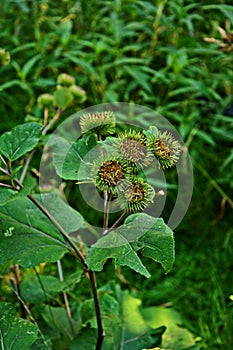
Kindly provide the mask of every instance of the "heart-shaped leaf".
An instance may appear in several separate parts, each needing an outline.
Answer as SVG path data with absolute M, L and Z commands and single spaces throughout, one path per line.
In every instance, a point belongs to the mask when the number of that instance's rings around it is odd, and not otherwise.
M 87 263 L 90 268 L 96 271 L 101 271 L 106 260 L 114 257 L 116 266 L 125 265 L 147 277 L 150 277 L 150 274 L 142 263 L 137 253 L 140 249 L 143 255 L 151 258 L 155 261 L 160 263 L 164 269 L 166 273 L 170 271 L 174 261 L 174 244 L 173 233 L 161 218 L 155 218 L 143 213 L 138 214 L 133 214 L 128 217 L 123 225 L 98 240 L 90 249 L 87 256 Z
M 32 150 L 37 144 L 41 135 L 42 127 L 39 123 L 31 122 L 33 123 L 28 123 L 17 126 L 10 131 L 5 133 L 1 135 L 0 140 L 0 153 L 11 161 L 13 161 L 19 158 L 26 153 Z
M 97 151 L 99 155 L 99 150 L 96 150 L 96 146 L 97 142 L 94 136 L 89 137 L 80 139 L 72 144 L 63 138 L 59 137 L 55 138 L 54 147 L 53 160 L 56 171 L 59 176 L 66 180 L 85 180 L 89 178 L 93 160 L 97 157 L 96 153 Z

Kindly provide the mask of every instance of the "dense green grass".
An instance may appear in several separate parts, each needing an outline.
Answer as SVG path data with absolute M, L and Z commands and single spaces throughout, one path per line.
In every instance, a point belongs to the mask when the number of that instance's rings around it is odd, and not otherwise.
M 176 260 L 174 268 L 168 276 L 164 276 L 156 264 L 151 267 L 152 278 L 146 281 L 139 276 L 131 275 L 127 269 L 123 272 L 135 293 L 142 298 L 144 306 L 171 302 L 173 307 L 182 314 L 184 324 L 200 339 L 200 349 L 232 349 L 233 303 L 229 296 L 233 293 L 233 234 L 232 223 L 233 155 L 232 150 L 233 132 L 233 52 L 222 52 L 216 44 L 205 43 L 204 37 L 221 38 L 217 28 L 221 26 L 229 32 L 233 30 L 233 6 L 226 5 L 224 1 L 210 2 L 181 0 L 169 1 L 104 1 L 50 1 L 15 1 L 5 0 L 0 3 L 0 46 L 11 53 L 11 63 L 0 68 L 0 130 L 5 131 L 27 119 L 41 118 L 36 101 L 41 93 L 53 91 L 59 73 L 65 72 L 74 76 L 77 82 L 87 93 L 87 100 L 83 105 L 70 107 L 66 115 L 84 107 L 105 102 L 130 101 L 157 110 L 176 126 L 188 148 L 193 161 L 195 180 L 193 197 L 188 214 L 176 230 Z M 105 280 L 111 278 L 107 273 Z

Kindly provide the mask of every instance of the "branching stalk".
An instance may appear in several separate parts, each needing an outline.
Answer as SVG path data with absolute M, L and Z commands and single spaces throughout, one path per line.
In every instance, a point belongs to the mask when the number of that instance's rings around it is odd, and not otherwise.
M 47 132 L 59 118 L 62 112 L 62 109 L 60 108 L 58 108 L 57 112 L 50 121 L 44 128 L 42 132 L 42 135 L 46 135 Z
M 126 209 L 121 215 L 109 229 L 104 230 L 103 235 L 106 235 L 119 225 L 120 222 L 127 216 L 128 212 Z

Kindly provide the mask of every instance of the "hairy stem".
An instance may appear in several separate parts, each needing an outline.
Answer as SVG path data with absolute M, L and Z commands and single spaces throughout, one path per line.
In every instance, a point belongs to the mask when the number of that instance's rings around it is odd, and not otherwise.
M 38 327 L 38 332 L 40 335 L 43 342 L 47 349 L 50 349 L 50 347 L 47 342 L 42 332 L 41 331 L 39 326 L 33 316 L 30 310 L 24 301 L 19 294 L 17 290 L 14 289 L 14 293 L 15 293 L 18 299 L 23 306 L 26 312 L 29 316 L 31 321 Z M 0 333 L 1 335 L 1 331 Z
M 44 112 L 44 128 L 47 124 L 48 120 L 49 111 L 48 107 L 45 107 Z

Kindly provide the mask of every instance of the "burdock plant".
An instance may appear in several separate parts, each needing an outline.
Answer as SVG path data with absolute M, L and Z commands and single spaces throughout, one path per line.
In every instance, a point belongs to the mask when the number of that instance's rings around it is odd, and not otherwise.
M 149 206 L 153 202 L 155 195 L 155 190 L 147 181 L 144 171 L 146 167 L 152 166 L 152 161 L 156 158 L 160 167 L 164 169 L 172 167 L 178 161 L 181 150 L 181 146 L 171 133 L 158 130 L 155 126 L 151 126 L 148 131 L 130 128 L 118 133 L 116 131 L 116 118 L 112 112 L 108 111 L 102 112 L 84 114 L 80 119 L 80 124 L 83 136 L 92 134 L 96 136 L 99 141 L 99 157 L 93 161 L 91 174 L 92 182 L 96 187 L 98 191 L 103 193 L 104 203 L 104 221 L 103 226 L 105 235 L 112 230 L 108 228 L 110 202 L 114 196 L 119 207 L 123 212 L 118 220 L 112 225 L 114 227 L 129 214 L 141 212 Z M 103 142 L 101 136 L 106 137 Z
M 33 336 L 30 342 L 37 342 L 33 348 L 53 349 L 46 342 L 52 334 L 56 334 L 52 327 L 56 324 L 63 326 L 54 343 L 54 349 L 81 349 L 85 348 L 98 350 L 119 349 L 129 345 L 133 349 L 154 348 L 160 345 L 165 326 L 153 329 L 143 321 L 138 309 L 132 324 L 131 310 L 127 305 L 130 296 L 116 287 L 103 288 L 98 294 L 95 272 L 102 271 L 107 260 L 114 259 L 116 267 L 125 266 L 149 279 L 150 274 L 140 257 L 144 256 L 161 264 L 167 274 L 171 269 L 174 259 L 174 244 L 173 233 L 161 218 L 154 217 L 143 212 L 159 195 L 163 195 L 162 190 L 156 193 L 146 176 L 147 170 L 152 171 L 156 163 L 152 159 L 157 158 L 160 167 L 166 169 L 174 166 L 178 160 L 181 150 L 179 143 L 168 131 L 158 131 L 156 127 L 150 127 L 147 131 L 132 127 L 120 132 L 113 111 L 86 113 L 79 119 L 82 133 L 79 139 L 72 143 L 62 136 L 66 128 L 53 135 L 45 147 L 43 160 L 45 165 L 40 168 L 40 178 L 46 169 L 45 177 L 47 182 L 47 156 L 51 153 L 50 164 L 53 164 L 57 174 L 63 181 L 58 191 L 36 194 L 37 186 L 34 187 L 31 177 L 25 179 L 33 155 L 44 142 L 45 137 L 64 109 L 68 107 L 75 97 L 70 95 L 72 86 L 79 93 L 72 77 L 64 73 L 58 78 L 59 87 L 53 95 L 44 94 L 37 100 L 44 116 L 44 124 L 33 122 L 20 125 L 0 136 L 0 264 L 14 263 L 16 291 L 24 319 L 29 317 L 33 322 L 25 321 L 22 325 L 22 320 L 17 324 L 14 313 L 9 317 L 10 308 L 0 302 L 0 310 L 2 316 L 2 344 L 16 344 L 15 349 L 24 350 L 26 344 L 18 345 L 18 333 L 23 335 L 19 340 Z M 62 194 L 68 194 L 72 186 L 76 190 L 75 182 L 84 188 L 94 185 L 96 190 L 94 196 L 103 203 L 102 227 L 96 227 L 95 214 L 101 211 L 100 207 L 83 210 L 82 214 L 66 203 L 61 195 L 61 188 L 68 188 Z M 79 263 L 79 270 L 69 276 L 66 283 L 63 277 L 61 259 L 67 259 L 68 253 Z M 82 298 L 75 296 L 74 285 L 82 282 L 85 275 L 90 285 L 93 299 L 82 302 Z M 40 264 L 57 262 L 57 267 L 61 284 L 50 276 L 40 276 L 42 267 L 36 269 Z M 34 268 L 38 279 L 36 288 L 30 278 L 21 284 L 18 264 L 28 268 Z M 46 321 L 42 323 L 43 335 L 32 317 L 34 299 L 36 307 L 35 314 L 41 309 Z M 54 294 L 54 286 L 63 294 L 64 308 L 60 310 L 61 300 Z M 57 108 L 56 114 L 51 116 L 53 108 Z M 138 316 L 140 327 L 135 327 Z M 26 300 L 20 295 L 23 290 Z M 71 297 L 72 308 L 68 305 Z M 69 96 L 67 101 L 63 96 Z

